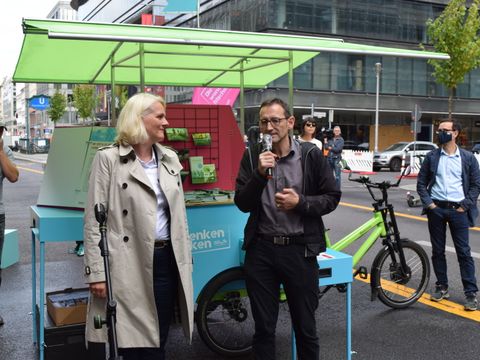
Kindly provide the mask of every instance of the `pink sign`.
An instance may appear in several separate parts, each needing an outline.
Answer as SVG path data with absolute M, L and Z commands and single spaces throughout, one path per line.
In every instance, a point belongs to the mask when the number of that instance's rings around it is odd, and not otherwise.
M 241 89 L 233 88 L 208 88 L 204 87 L 202 88 L 196 87 L 193 93 L 192 104 L 207 105 L 228 105 L 233 106 L 234 103 Z

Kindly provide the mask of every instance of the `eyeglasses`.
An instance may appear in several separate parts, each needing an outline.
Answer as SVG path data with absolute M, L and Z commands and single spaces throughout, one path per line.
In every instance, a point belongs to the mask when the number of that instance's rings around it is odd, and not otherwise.
M 282 118 L 274 118 L 276 117 L 269 119 L 266 118 L 260 119 L 260 126 L 266 128 L 268 125 L 269 122 L 273 127 L 278 127 L 281 121 L 282 120 L 287 119 L 286 117 Z
M 448 133 L 456 130 L 450 129 L 438 129 L 436 132 L 437 136 L 438 135 L 441 133 Z
M 305 126 L 308 127 L 316 127 L 316 124 L 314 123 L 306 123 Z

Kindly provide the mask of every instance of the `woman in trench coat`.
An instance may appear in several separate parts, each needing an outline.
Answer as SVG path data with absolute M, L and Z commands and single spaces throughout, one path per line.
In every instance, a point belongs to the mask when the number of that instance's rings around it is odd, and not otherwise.
M 193 295 L 191 243 L 189 239 L 184 200 L 180 171 L 182 167 L 175 152 L 159 144 L 165 138 L 165 129 L 168 125 L 165 113 L 165 101 L 160 97 L 142 93 L 129 99 L 119 116 L 116 143 L 97 152 L 92 165 L 89 183 L 88 202 L 85 211 L 84 239 L 85 243 L 85 276 L 91 293 L 88 305 L 86 339 L 91 342 L 107 342 L 106 329 L 96 330 L 93 325 L 93 317 L 98 314 L 105 318 L 106 292 L 104 265 L 98 245 L 100 240 L 99 225 L 95 219 L 94 204 L 103 204 L 107 210 L 107 236 L 113 296 L 117 303 L 117 335 L 120 352 L 124 359 L 164 359 L 169 326 L 174 312 L 174 306 L 178 299 L 182 324 L 186 337 L 191 341 L 193 325 Z

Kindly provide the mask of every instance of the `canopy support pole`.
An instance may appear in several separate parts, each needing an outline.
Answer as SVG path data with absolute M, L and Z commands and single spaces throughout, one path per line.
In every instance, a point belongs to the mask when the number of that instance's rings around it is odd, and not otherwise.
M 114 54 L 112 54 L 111 57 L 111 70 L 110 68 L 111 76 L 111 84 L 110 99 L 110 103 L 111 117 L 112 125 L 116 125 L 116 111 L 115 90 L 115 73 L 114 58 Z
M 289 65 L 288 72 L 288 82 L 289 90 L 288 101 L 290 114 L 293 116 L 294 105 L 293 102 L 293 52 L 289 50 L 289 60 L 288 67 Z
M 145 44 L 141 43 L 139 45 L 139 50 L 140 70 L 140 91 L 141 93 L 145 92 L 145 68 L 144 49 L 144 45 Z
M 90 82 L 91 83 L 93 84 L 97 78 L 107 65 L 110 61 L 110 64 L 113 64 L 112 58 L 123 44 L 123 42 L 120 42 L 111 53 L 107 59 L 102 65 L 99 69 L 95 74 Z
M 245 108 L 244 89 L 244 61 L 242 60 L 240 64 L 240 116 L 240 122 L 239 127 L 241 134 L 244 134 L 245 130 L 245 111 L 244 106 Z

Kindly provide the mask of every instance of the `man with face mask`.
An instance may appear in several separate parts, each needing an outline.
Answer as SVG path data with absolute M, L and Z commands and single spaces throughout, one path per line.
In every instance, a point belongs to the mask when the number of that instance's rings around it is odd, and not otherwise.
M 434 292 L 431 296 L 431 301 L 440 301 L 449 297 L 446 259 L 445 255 L 446 239 L 446 225 L 448 224 L 456 251 L 466 300 L 464 306 L 465 310 L 472 311 L 477 309 L 478 305 L 476 294 L 478 290 L 475 275 L 474 261 L 471 255 L 469 243 L 469 226 L 474 226 L 474 222 L 478 214 L 477 201 L 480 189 L 480 174 L 479 165 L 473 154 L 460 148 L 455 143 L 461 129 L 460 124 L 455 120 L 450 120 L 441 121 L 437 132 L 440 148 L 432 151 L 427 155 L 418 174 L 417 189 L 428 218 L 428 224 L 432 246 L 432 264 L 437 280 Z

